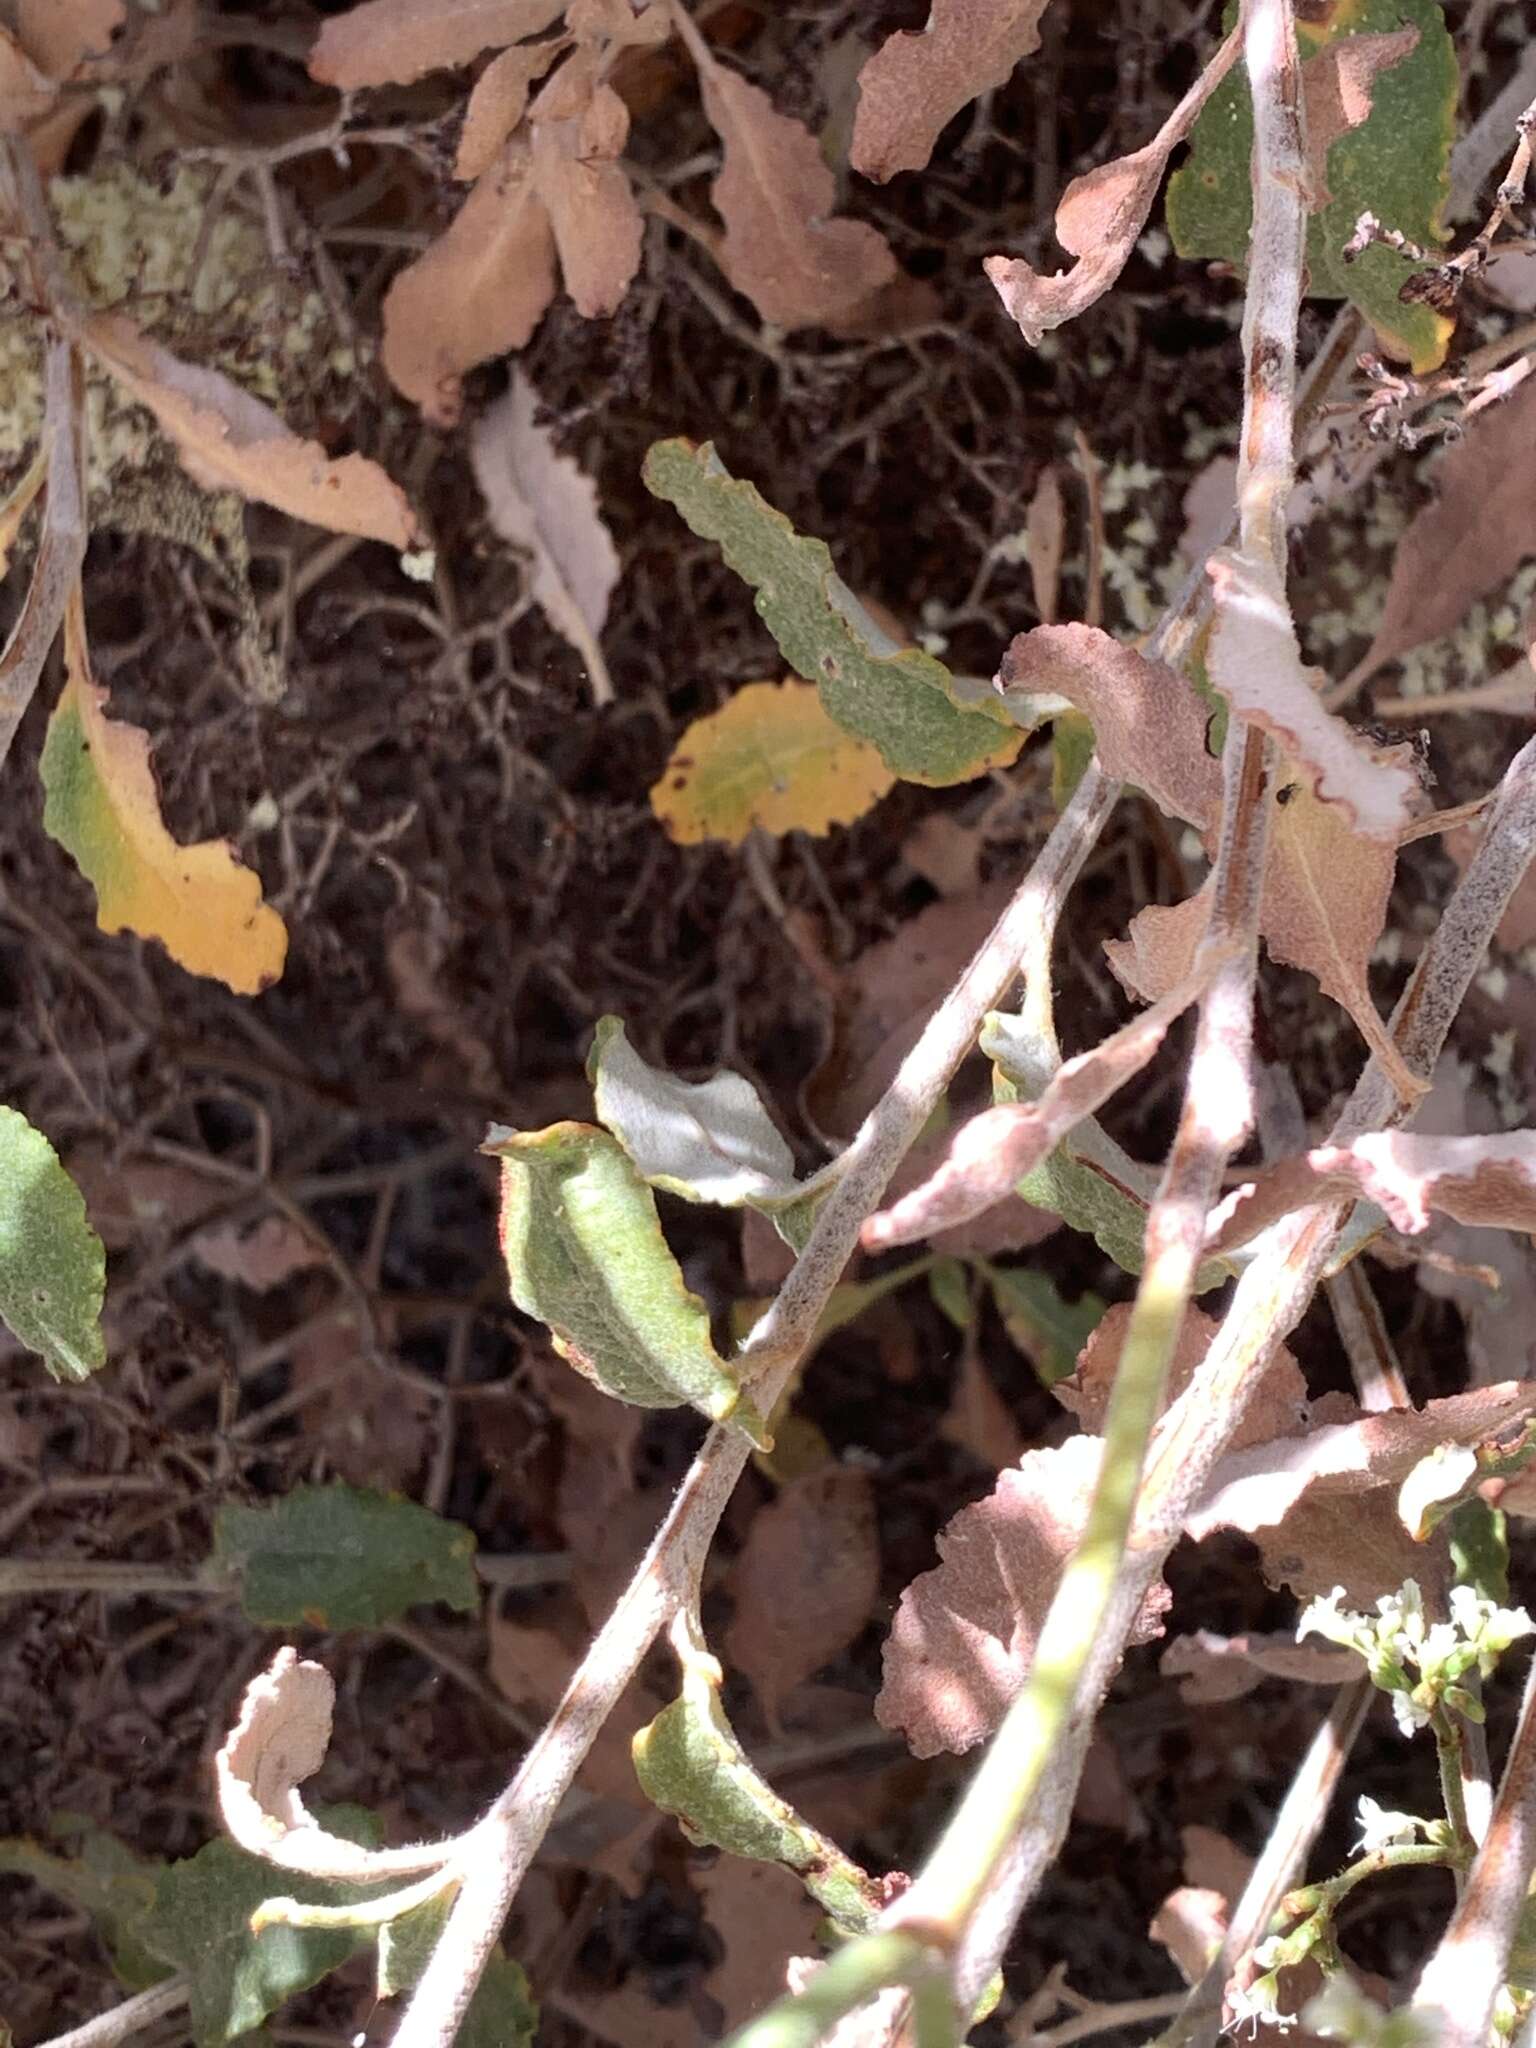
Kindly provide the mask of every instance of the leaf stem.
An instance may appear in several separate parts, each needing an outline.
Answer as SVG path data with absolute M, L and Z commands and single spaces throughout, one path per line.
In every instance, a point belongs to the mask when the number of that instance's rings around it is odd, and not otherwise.
M 882 1989 L 911 1985 L 932 1972 L 932 1952 L 911 1932 L 887 1930 L 860 1937 L 836 1953 L 813 1974 L 803 1989 L 780 2000 L 730 2038 L 727 2048 L 812 2048 L 829 2030 Z M 920 2048 L 931 2048 L 931 2040 L 919 2034 Z
M 180 2009 L 188 2001 L 189 1987 L 185 1977 L 176 1975 L 157 1984 L 77 2027 L 42 2044 L 39 2048 L 111 2048 Z

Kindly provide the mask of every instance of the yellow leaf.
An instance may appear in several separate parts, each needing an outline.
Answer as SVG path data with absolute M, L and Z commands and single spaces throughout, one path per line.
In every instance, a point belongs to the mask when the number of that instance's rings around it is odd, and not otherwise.
M 895 779 L 875 748 L 849 735 L 826 714 L 814 685 L 789 680 L 747 683 L 722 709 L 689 725 L 651 794 L 653 808 L 672 840 L 684 845 L 714 838 L 739 845 L 754 827 L 778 835 L 797 828 L 818 835 L 859 818 L 891 788 Z
M 106 717 L 107 692 L 92 681 L 78 587 L 64 617 L 68 680 L 50 722 L 39 767 L 45 790 L 44 827 L 70 854 L 97 892 L 99 928 L 110 934 L 127 929 L 161 941 L 174 960 L 191 972 L 217 979 L 239 994 L 254 994 L 280 978 L 287 949 L 287 931 L 279 915 L 262 901 L 260 880 L 222 839 L 181 846 L 171 838 L 162 820 L 144 731 Z

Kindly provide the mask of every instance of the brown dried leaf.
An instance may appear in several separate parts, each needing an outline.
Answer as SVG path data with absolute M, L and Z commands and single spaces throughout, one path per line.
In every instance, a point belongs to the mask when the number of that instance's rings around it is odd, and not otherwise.
M 1096 753 L 1108 774 L 1144 789 L 1164 811 L 1205 829 L 1213 823 L 1220 808 L 1221 764 L 1206 750 L 1205 737 L 1210 711 L 1188 679 L 1164 663 L 1151 661 L 1095 627 L 1073 624 L 1040 626 L 1016 636 L 1005 653 L 997 680 L 999 689 L 1033 695 L 1055 692 L 1068 698 L 1093 723 Z
M 1187 1704 L 1211 1704 L 1237 1699 L 1253 1691 L 1268 1678 L 1280 1678 L 1290 1682 L 1332 1686 L 1346 1683 L 1363 1675 L 1359 1655 L 1328 1643 L 1297 1642 L 1293 1632 L 1223 1636 L 1204 1629 L 1171 1640 L 1158 1665 L 1163 1676 L 1180 1680 L 1180 1695 Z
M 317 1316 L 299 1325 L 287 1342 L 292 1393 L 302 1399 L 308 1438 L 338 1476 L 357 1486 L 408 1491 L 430 1446 L 438 1439 L 442 1417 L 430 1392 L 387 1370 L 360 1338 L 356 1310 L 342 1305 L 333 1314 Z M 384 1309 L 375 1341 L 387 1345 L 394 1340 L 394 1317 Z
M 1507 402 L 1478 415 L 1442 456 L 1434 472 L 1439 495 L 1416 516 L 1397 547 L 1382 620 L 1371 646 L 1354 675 L 1361 680 L 1414 647 L 1452 631 L 1476 599 L 1503 584 L 1536 549 L 1536 496 L 1530 481 L 1536 470 L 1536 379 L 1525 378 Z
M 1376 749 L 1325 708 L 1317 692 L 1318 672 L 1303 667 L 1295 630 L 1283 591 L 1251 561 L 1233 551 L 1218 550 L 1208 564 L 1215 592 L 1215 612 L 1208 648 L 1209 678 L 1237 713 L 1275 737 L 1294 763 L 1306 772 L 1321 800 L 1341 806 L 1360 835 L 1395 845 L 1420 808 L 1421 788 L 1416 774 L 1402 761 L 1403 749 Z
M 1188 1985 L 1198 1983 L 1223 1943 L 1228 1923 L 1228 1901 L 1219 1891 L 1183 1885 L 1167 1895 L 1149 1924 L 1149 1936 L 1165 1948 Z
M 1368 985 L 1368 962 L 1385 923 L 1396 863 L 1395 846 L 1352 829 L 1339 806 L 1324 802 L 1302 782 L 1273 814 L 1260 915 L 1261 928 L 1271 958 L 1313 974 L 1326 994 L 1344 1008 L 1393 1079 L 1412 1096 L 1420 1091 L 1378 1013 Z M 1418 791 L 1411 747 L 1372 750 L 1377 760 L 1402 762 L 1404 778 Z
M 1471 1227 L 1505 1229 L 1536 1234 L 1536 1130 L 1519 1130 L 1488 1135 L 1444 1136 L 1398 1131 L 1370 1133 L 1345 1146 L 1323 1146 L 1266 1168 L 1213 1212 L 1214 1241 L 1225 1248 L 1243 1242 L 1287 1212 L 1330 1195 L 1353 1194 L 1378 1204 L 1397 1230 L 1413 1235 L 1427 1229 L 1433 1211 Z
M 627 139 L 629 116 L 623 102 L 609 85 L 595 84 L 578 111 L 564 118 L 541 118 L 542 93 L 532 112 L 532 161 L 534 185 L 550 217 L 565 286 L 580 313 L 587 318 L 610 316 L 620 305 L 640 263 L 643 222 L 627 176 L 615 161 Z M 567 64 L 552 83 L 558 89 L 582 58 Z
M 523 119 L 532 86 L 567 47 L 564 38 L 556 37 L 536 44 L 507 48 L 492 60 L 473 87 L 467 104 L 454 166 L 455 179 L 473 183 L 490 168 L 502 146 Z
M 261 1293 L 269 1292 L 298 1273 L 327 1263 L 323 1249 L 284 1215 L 268 1214 L 246 1228 L 232 1221 L 211 1226 L 198 1233 L 191 1245 L 192 1254 L 209 1271 Z
M 1101 1433 L 1132 1312 L 1130 1303 L 1112 1305 L 1097 1324 L 1069 1377 L 1056 1381 L 1051 1391 L 1077 1418 L 1084 1430 Z M 1232 1441 L 1232 1449 L 1294 1435 L 1302 1427 L 1306 1413 L 1306 1385 L 1293 1354 L 1282 1344 L 1253 1394 Z M 1186 1310 L 1169 1371 L 1164 1409 L 1184 1390 L 1220 1325 L 1193 1305 Z
M 214 1761 L 221 1816 L 229 1834 L 239 1846 L 286 1870 L 334 1869 L 339 1855 L 344 1864 L 368 1853 L 327 1833 L 311 1816 L 296 1788 L 321 1768 L 330 1739 L 336 1687 L 321 1665 L 303 1660 L 291 1646 L 280 1649 L 266 1670 L 247 1686 L 236 1722 Z
M 1411 24 L 1389 33 L 1360 33 L 1338 36 L 1306 60 L 1301 68 L 1306 153 L 1311 210 L 1316 212 L 1331 202 L 1325 176 L 1328 156 L 1335 142 L 1368 119 L 1372 109 L 1372 95 L 1377 76 L 1404 60 L 1419 44 L 1419 30 Z
M 636 12 L 637 0 L 595 0 L 570 0 L 566 10 L 568 31 L 585 47 L 643 48 L 655 46 L 669 39 L 672 29 L 666 5 L 658 0 Z
M 309 61 L 309 73 L 317 82 L 349 92 L 373 86 L 408 84 L 434 70 L 468 64 L 486 48 L 498 48 L 543 32 L 562 14 L 565 0 L 364 0 L 362 4 L 323 23 Z
M 488 171 L 480 177 L 447 230 L 394 279 L 383 302 L 381 359 L 391 382 L 437 426 L 451 427 L 460 415 L 462 374 L 482 361 L 525 346 L 556 293 L 555 243 L 547 210 L 534 187 L 528 147 L 515 136 L 505 143 Z
M 796 1875 L 781 1866 L 724 1855 L 710 1865 L 689 1872 L 702 1901 L 705 1919 L 723 1945 L 723 1957 L 704 1978 L 704 1988 L 721 2008 L 722 2020 L 710 2037 L 724 2040 L 784 1992 L 788 1959 L 811 1948 L 823 1915 Z
M 528 550 L 532 558 L 529 591 L 549 621 L 585 662 L 597 703 L 612 701 L 612 687 L 598 641 L 620 570 L 618 554 L 600 514 L 596 485 L 571 458 L 557 453 L 549 428 L 535 424 L 538 395 L 530 381 L 514 372 L 508 391 L 475 423 L 470 444 L 472 466 L 495 531 L 510 544 Z
M 404 550 L 416 536 L 416 522 L 403 492 L 378 465 L 358 454 L 330 459 L 318 443 L 293 433 L 272 409 L 217 370 L 183 362 L 119 314 L 98 311 L 80 323 L 80 340 L 136 401 L 148 408 L 176 447 L 184 468 L 205 489 L 230 491 L 331 531 L 376 539 Z
M 984 270 L 1027 341 L 1036 346 L 1045 333 L 1080 315 L 1114 285 L 1144 226 L 1172 152 L 1187 137 L 1207 100 L 1235 61 L 1241 46 L 1241 30 L 1230 34 L 1152 141 L 1139 150 L 1092 170 L 1070 183 L 1056 213 L 1055 233 L 1062 247 L 1079 259 L 1070 271 L 1047 277 L 1035 272 L 1023 259 L 995 256 L 985 259 Z
M 1396 847 L 1354 832 L 1338 807 L 1322 802 L 1305 783 L 1281 781 L 1286 800 L 1275 809 L 1267 857 L 1259 924 L 1272 959 L 1313 974 L 1325 993 L 1345 1009 L 1399 1086 L 1411 1095 L 1420 1091 L 1379 1015 L 1369 989 L 1368 964 L 1385 922 L 1396 861 Z M 1193 896 L 1172 907 L 1148 906 L 1134 917 L 1124 940 L 1105 942 L 1105 953 L 1113 972 L 1127 990 L 1147 1001 L 1160 1000 L 1186 980 L 1209 917 L 1211 886 L 1209 878 Z M 1375 751 L 1408 759 L 1411 749 L 1394 748 Z
M 883 235 L 865 223 L 832 217 L 836 197 L 834 177 L 809 129 L 776 109 L 767 94 L 716 60 L 684 13 L 677 18 L 698 69 L 705 113 L 723 144 L 723 165 L 711 188 L 712 203 L 726 225 L 718 260 L 732 286 L 750 299 L 763 319 L 787 329 L 823 324 L 849 312 L 896 277 L 896 260 Z
M 1447 1444 L 1477 1445 L 1536 1412 L 1536 1381 L 1519 1381 L 1430 1402 L 1425 1408 L 1363 1415 L 1337 1396 L 1316 1404 L 1314 1426 L 1303 1436 L 1231 1453 L 1219 1463 L 1198 1508 L 1186 1519 L 1186 1533 L 1197 1540 L 1221 1528 L 1235 1528 L 1259 1541 L 1266 1577 L 1306 1597 L 1342 1586 L 1351 1606 L 1364 1608 L 1414 1575 L 1426 1586 L 1441 1569 L 1437 1551 L 1411 1541 L 1396 1514 L 1396 1490 L 1421 1458 Z M 1333 1422 L 1340 1410 L 1353 1419 Z
M 70 77 L 90 58 L 104 54 L 126 18 L 125 0 L 17 0 L 14 17 L 18 39 L 35 64 L 52 79 L 62 81 Z
M 1055 1449 L 1031 1451 L 1001 1477 L 995 1492 L 957 1515 L 938 1536 L 939 1566 L 915 1579 L 903 1595 L 884 1650 L 884 1683 L 874 1711 L 882 1725 L 902 1732 L 917 1757 L 969 1750 L 994 1731 L 1028 1674 L 1038 1634 L 1067 1560 L 1081 1537 L 1103 1447 L 1098 1438 L 1078 1435 Z M 1160 1579 L 1148 1594 L 1130 1640 L 1143 1643 L 1158 1636 L 1172 1595 Z
M 1025 525 L 1034 604 L 1044 625 L 1055 625 L 1058 614 L 1059 575 L 1064 552 L 1065 530 L 1062 495 L 1056 464 L 1047 464 L 1041 473 L 1027 509 Z
M 1039 23 L 1049 0 L 931 0 L 929 18 L 922 32 L 893 32 L 862 67 L 850 158 L 853 168 L 882 183 L 899 171 L 923 169 L 948 121 L 972 100 L 1006 83 L 1017 65 L 1040 47 Z
M 754 1518 L 729 1580 L 737 1607 L 722 1641 L 729 1661 L 751 1678 L 771 1729 L 778 1734 L 784 1696 L 846 1648 L 870 1618 L 879 1590 L 879 1550 L 869 1476 L 854 1467 L 833 1467 L 787 1484 Z

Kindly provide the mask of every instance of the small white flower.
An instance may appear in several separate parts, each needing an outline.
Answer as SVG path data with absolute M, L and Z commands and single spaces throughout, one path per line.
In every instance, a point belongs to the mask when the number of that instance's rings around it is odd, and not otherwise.
M 1355 1846 L 1367 1854 L 1393 1844 L 1409 1842 L 1426 1826 L 1420 1818 L 1406 1813 L 1386 1809 L 1369 1796 L 1361 1796 L 1357 1806 L 1357 1817 L 1362 1831 Z

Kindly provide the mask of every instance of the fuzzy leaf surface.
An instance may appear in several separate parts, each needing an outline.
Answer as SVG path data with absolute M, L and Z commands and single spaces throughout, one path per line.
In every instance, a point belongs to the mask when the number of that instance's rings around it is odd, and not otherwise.
M 608 1131 L 569 1121 L 533 1133 L 493 1129 L 485 1149 L 502 1161 L 501 1241 L 515 1305 L 548 1326 L 556 1349 L 584 1376 L 615 1398 L 643 1407 L 693 1406 L 714 1421 L 733 1418 L 758 1441 L 762 1425 L 726 1363 L 714 1352 L 705 1305 L 688 1289 L 663 1235 L 653 1194 L 628 1154 Z
M 757 591 L 755 607 L 792 668 L 819 687 L 822 705 L 839 727 L 876 747 L 891 772 L 906 779 L 937 786 L 971 779 L 987 767 L 1012 761 L 1023 739 L 1000 706 L 973 710 L 960 703 L 954 680 L 942 663 L 919 649 L 897 649 L 866 614 L 837 576 L 825 542 L 797 534 L 786 517 L 767 504 L 752 483 L 731 477 L 710 445 L 670 439 L 653 445 L 645 459 L 644 480 L 654 495 L 673 504 L 693 532 L 718 544 L 728 565 Z
M 422 1603 L 440 1601 L 459 1611 L 474 1611 L 480 1598 L 473 1562 L 475 1539 L 471 1531 L 405 1499 L 337 1484 L 300 1487 L 264 1508 L 225 1505 L 215 1520 L 214 1560 L 239 1574 L 242 1609 L 250 1620 L 264 1626 L 339 1629 L 381 1626 Z
M 15 1109 L 0 1104 L 0 1317 L 23 1344 L 40 1355 L 55 1380 L 84 1382 L 105 1363 L 106 1349 L 100 1320 L 105 1288 L 105 1252 L 101 1241 L 90 1223 L 83 1198 L 46 1137 Z
M 1351 264 L 1340 255 L 1365 210 L 1430 252 L 1446 239 L 1440 220 L 1447 196 L 1459 77 L 1456 59 L 1439 0 L 1328 0 L 1296 23 L 1305 76 L 1340 38 L 1395 34 L 1408 25 L 1419 32 L 1412 50 L 1371 80 L 1369 117 L 1339 134 L 1326 156 L 1327 203 L 1310 217 L 1305 261 L 1313 296 L 1351 301 L 1417 374 L 1433 370 L 1443 360 L 1453 324 L 1425 303 L 1404 303 L 1398 294 L 1416 270 L 1391 248 L 1373 245 Z M 1239 66 L 1226 78 L 1194 127 L 1190 159 L 1169 181 L 1167 225 L 1180 256 L 1246 267 L 1252 216 L 1250 163 L 1253 135 L 1252 97 L 1245 73 Z

